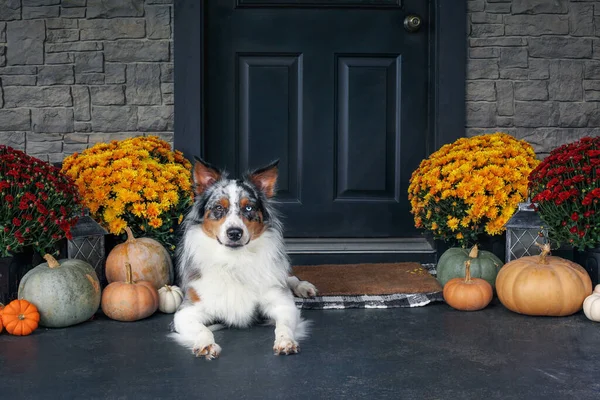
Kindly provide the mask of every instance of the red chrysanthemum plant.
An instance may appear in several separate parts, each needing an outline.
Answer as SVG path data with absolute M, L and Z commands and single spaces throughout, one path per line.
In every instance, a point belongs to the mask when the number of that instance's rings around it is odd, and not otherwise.
M 532 172 L 529 177 L 529 187 L 533 202 L 537 205 L 537 210 L 541 218 L 548 226 L 550 238 L 563 244 L 569 244 L 580 250 L 597 247 L 600 243 L 600 137 L 585 137 L 578 141 L 560 146 L 552 151 Z
M 65 237 L 71 239 L 71 227 L 75 225 L 82 210 L 81 201 L 76 187 L 71 180 L 56 167 L 48 163 L 5 145 L 0 145 L 0 195 L 2 200 L 0 204 L 0 257 L 6 257 L 21 252 L 28 245 L 41 254 L 56 252 L 55 243 Z

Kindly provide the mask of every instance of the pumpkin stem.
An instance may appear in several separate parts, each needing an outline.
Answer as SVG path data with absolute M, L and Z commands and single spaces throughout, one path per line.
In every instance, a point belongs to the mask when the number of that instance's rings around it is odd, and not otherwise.
M 135 283 L 133 280 L 132 275 L 132 271 L 131 264 L 128 262 L 125 263 L 126 273 L 126 282 L 127 284 L 131 284 Z
M 550 254 L 551 252 L 551 247 L 549 243 L 542 244 L 536 243 L 536 244 L 540 249 L 541 247 L 540 262 L 542 264 L 547 264 L 546 256 Z
M 170 292 L 172 291 L 171 286 L 170 286 L 166 284 L 164 286 L 167 291 Z
M 24 314 L 19 314 L 17 318 L 20 320 L 25 320 L 26 318 Z
M 136 240 L 131 229 L 127 226 L 125 228 L 127 235 L 127 242 L 134 242 Z
M 474 245 L 471 250 L 469 254 L 469 258 L 477 258 L 478 256 L 478 246 L 476 245 Z
M 47 261 L 49 268 L 56 268 L 60 266 L 59 262 L 51 255 L 50 254 L 46 254 L 42 257 Z
M 469 260 L 465 262 L 465 283 L 471 283 L 472 281 L 470 268 L 471 264 L 471 261 Z

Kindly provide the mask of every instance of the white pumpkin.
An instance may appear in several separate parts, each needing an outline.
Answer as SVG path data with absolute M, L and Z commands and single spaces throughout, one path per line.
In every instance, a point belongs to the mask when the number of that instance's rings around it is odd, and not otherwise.
M 596 322 L 600 322 L 600 284 L 595 286 L 595 288 L 591 295 L 586 298 L 583 303 L 583 311 L 587 318 L 591 320 Z
M 158 290 L 159 298 L 159 310 L 164 313 L 174 313 L 182 302 L 184 297 L 183 293 L 179 287 L 174 285 L 165 285 Z

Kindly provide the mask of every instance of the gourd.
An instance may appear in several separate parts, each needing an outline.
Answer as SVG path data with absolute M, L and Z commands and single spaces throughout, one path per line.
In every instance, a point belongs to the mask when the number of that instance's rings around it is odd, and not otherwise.
M 130 264 L 126 263 L 124 268 L 126 272 L 126 278 L 125 282 L 114 282 L 109 284 L 103 291 L 101 304 L 102 310 L 109 318 L 121 321 L 135 321 L 151 316 L 158 308 L 159 301 L 158 292 L 152 283 L 147 281 L 134 281 L 132 277 L 132 268 Z
M 540 255 L 523 257 L 507 263 L 500 271 L 497 277 L 496 286 L 498 297 L 502 304 L 510 310 L 521 314 L 541 316 L 563 316 L 570 315 L 581 310 L 584 300 L 592 291 L 592 285 L 590 277 L 583 267 L 569 260 L 549 255 L 550 251 L 550 244 L 544 244 Z
M 18 290 L 18 298 L 27 300 L 36 306 L 40 314 L 40 326 L 56 328 L 71 326 L 88 320 L 95 314 L 99 307 L 101 298 L 100 282 L 92 266 L 83 260 L 75 259 L 63 259 L 59 261 L 47 253 L 44 257 L 46 263 L 40 264 L 25 274 L 21 280 Z
M 600 322 L 600 285 L 596 285 L 592 294 L 587 297 L 586 298 L 583 303 L 583 311 L 587 318 L 591 320 L 596 322 Z
M 447 304 L 458 310 L 467 311 L 473 311 L 485 308 L 491 301 L 493 297 L 493 288 L 486 280 L 479 278 L 472 278 L 470 271 L 470 261 L 465 261 L 465 278 L 453 278 L 447 282 L 443 289 L 443 296 Z
M 470 251 L 462 248 L 451 248 L 444 252 L 439 260 L 436 268 L 437 278 L 441 285 L 443 286 L 451 279 L 459 277 L 464 277 L 464 266 L 466 261 L 470 261 L 471 269 L 471 277 L 485 279 L 494 289 L 497 273 L 504 264 L 497 256 L 490 252 L 481 250 L 475 245 Z
M 21 299 L 17 299 L 8 304 L 2 311 L 2 320 L 6 330 L 10 334 L 20 336 L 25 336 L 31 334 L 38 326 L 40 315 L 35 305 L 32 304 L 26 300 Z
M 135 238 L 130 228 L 125 228 L 128 237 L 126 241 L 114 247 L 109 254 L 106 261 L 105 272 L 108 283 L 120 281 L 125 281 L 126 275 L 123 265 L 128 262 L 132 267 L 133 280 L 138 281 L 148 281 L 152 283 L 156 289 L 161 287 L 166 284 L 171 284 L 174 277 L 174 273 L 172 261 L 170 256 L 166 249 L 156 240 L 149 238 Z
M 179 287 L 174 285 L 165 285 L 158 290 L 159 300 L 159 310 L 164 313 L 174 313 L 182 302 L 184 297 L 183 293 Z
M 3 311 L 4 306 L 1 302 L 0 304 L 0 334 L 3 330 L 2 313 L 2 309 Z

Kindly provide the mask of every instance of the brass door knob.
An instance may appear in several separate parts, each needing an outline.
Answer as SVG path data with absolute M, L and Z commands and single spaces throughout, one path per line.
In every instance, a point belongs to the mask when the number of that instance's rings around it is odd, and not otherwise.
M 404 22 L 404 27 L 406 31 L 413 33 L 419 30 L 422 24 L 422 18 L 416 15 L 409 15 L 405 17 Z

